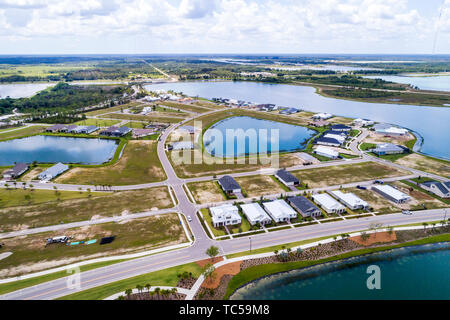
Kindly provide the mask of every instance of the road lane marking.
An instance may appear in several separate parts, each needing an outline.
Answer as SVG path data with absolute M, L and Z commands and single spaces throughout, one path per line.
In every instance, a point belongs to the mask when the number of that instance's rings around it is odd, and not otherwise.
M 188 256 L 184 256 L 178 258 L 164 261 L 152 264 L 125 270 L 126 271 L 115 272 L 117 273 L 110 274 L 82 282 L 81 285 L 106 278 L 129 272 L 134 271 L 145 268 L 151 267 L 157 265 L 175 261 L 179 260 L 190 257 Z M 39 294 L 33 296 L 28 298 L 23 299 L 25 300 L 33 300 L 38 297 L 49 294 L 53 293 L 67 289 L 66 285 L 65 287 L 56 289 Z

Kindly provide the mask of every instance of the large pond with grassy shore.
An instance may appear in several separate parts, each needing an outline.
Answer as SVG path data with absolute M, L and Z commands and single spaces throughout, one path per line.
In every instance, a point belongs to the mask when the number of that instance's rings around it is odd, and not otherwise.
M 89 165 L 97 165 L 102 164 L 112 159 L 118 146 L 117 141 L 108 139 L 79 138 L 37 135 L 25 138 L 16 139 L 0 142 L 0 166 L 10 166 L 18 162 L 31 163 L 35 161 L 39 163 L 56 163 L 60 162 L 67 163 L 75 163 Z
M 190 96 L 198 96 L 210 99 L 214 97 L 230 98 L 260 103 L 273 103 L 281 106 L 297 108 L 315 112 L 328 112 L 336 115 L 353 118 L 365 118 L 380 122 L 392 123 L 412 130 L 420 134 L 424 140 L 420 151 L 430 155 L 450 159 L 450 148 L 446 147 L 450 145 L 450 135 L 447 134 L 450 121 L 450 108 L 444 107 L 431 107 L 411 105 L 372 103 L 329 98 L 317 94 L 315 87 L 251 82 L 209 82 L 204 81 L 200 82 L 185 82 L 156 84 L 145 87 L 153 90 L 161 89 L 182 92 Z
M 16 83 L 12 84 L 0 84 L 0 100 L 8 97 L 16 99 L 19 98 L 26 98 L 30 97 L 34 95 L 40 91 L 47 89 L 47 88 L 55 85 L 55 83 Z
M 233 157 L 259 153 L 282 152 L 288 152 L 303 149 L 308 141 L 317 133 L 305 127 L 278 122 L 266 120 L 245 116 L 236 116 L 219 121 L 210 127 L 204 134 L 203 142 L 207 151 L 214 156 L 225 157 Z M 214 134 L 220 132 L 221 137 L 220 141 L 216 140 L 218 137 Z
M 419 246 L 405 247 L 382 252 L 364 255 L 273 275 L 259 279 L 237 290 L 230 298 L 234 300 L 327 300 L 351 300 L 404 299 L 408 300 L 425 299 L 450 299 L 450 275 L 448 271 L 450 264 L 450 243 L 444 242 Z M 376 266 L 380 268 L 380 289 L 369 290 L 367 284 L 368 279 L 372 274 L 367 271 L 369 266 Z

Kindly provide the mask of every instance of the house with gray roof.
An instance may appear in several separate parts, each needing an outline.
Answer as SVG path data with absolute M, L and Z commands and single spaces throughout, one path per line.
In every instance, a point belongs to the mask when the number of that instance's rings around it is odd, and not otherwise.
M 230 176 L 224 176 L 219 179 L 218 178 L 218 182 L 221 187 L 225 193 L 230 194 L 241 193 L 241 188 L 239 184 L 235 181 L 235 179 Z
M 45 181 L 49 181 L 68 170 L 69 170 L 69 166 L 61 163 L 59 163 L 55 165 L 39 174 L 39 179 Z
M 27 164 L 23 163 L 18 163 L 11 169 L 7 170 L 3 173 L 3 177 L 5 180 L 9 180 L 18 178 L 19 177 L 27 171 L 29 167 Z
M 281 182 L 288 187 L 299 185 L 300 183 L 299 179 L 289 172 L 287 170 L 281 169 L 282 170 L 278 170 L 275 174 L 275 177 Z
M 299 212 L 302 216 L 303 217 L 317 217 L 322 215 L 322 211 L 311 202 L 309 200 L 302 196 L 294 196 L 296 197 L 291 197 L 287 199 L 288 203 Z
M 369 150 L 373 153 L 379 155 L 401 154 L 409 151 L 409 149 L 408 148 L 390 143 L 384 143 L 382 144 L 378 144 L 376 148 Z
M 428 182 L 421 183 L 419 186 L 424 189 L 442 198 L 450 198 L 450 181 L 443 182 L 433 181 L 426 181 Z
M 315 140 L 315 143 L 318 145 L 334 146 L 338 147 L 341 146 L 342 143 L 336 139 L 335 138 L 325 137 L 320 137 Z

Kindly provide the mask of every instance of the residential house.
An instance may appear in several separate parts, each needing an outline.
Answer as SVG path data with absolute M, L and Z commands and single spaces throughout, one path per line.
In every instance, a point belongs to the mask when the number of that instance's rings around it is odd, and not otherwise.
M 342 144 L 341 140 L 337 140 L 336 138 L 324 137 L 320 137 L 316 139 L 315 140 L 315 144 L 321 145 L 330 146 L 340 147 Z
M 7 170 L 4 172 L 3 173 L 3 178 L 7 180 L 15 179 L 19 177 L 27 171 L 29 167 L 27 164 L 23 163 L 18 163 L 11 169 Z
M 450 198 L 450 181 L 443 182 L 433 181 L 428 181 L 423 183 L 422 184 L 421 182 L 420 187 L 442 198 Z
M 329 195 L 327 194 L 316 194 L 312 196 L 312 199 L 318 204 L 328 213 L 341 213 L 345 212 L 345 207 Z
M 372 189 L 389 200 L 391 201 L 399 204 L 407 202 L 411 200 L 411 197 L 393 187 L 389 185 L 376 185 L 378 186 L 373 186 Z
M 339 153 L 333 149 L 322 146 L 318 146 L 314 149 L 314 153 L 318 155 L 333 159 L 337 159 L 339 157 Z
M 342 124 L 336 124 L 331 126 L 331 130 L 336 131 L 343 131 L 347 132 L 352 130 L 353 129 L 349 126 Z
M 249 203 L 251 204 L 247 204 L 241 205 L 241 210 L 242 208 L 243 213 L 247 218 L 249 222 L 252 226 L 258 224 L 263 225 L 270 224 L 272 221 L 270 217 L 258 203 Z
M 364 209 L 368 209 L 369 207 L 368 203 L 365 201 L 356 196 L 355 194 L 351 193 L 344 193 L 340 191 L 331 191 L 330 193 L 336 198 L 343 203 L 349 208 L 352 210 Z
M 46 132 L 54 133 L 61 132 L 61 130 L 65 129 L 68 126 L 61 124 L 57 124 L 52 126 L 51 126 L 47 128 L 46 127 Z
M 218 182 L 221 187 L 226 194 L 232 194 L 241 193 L 241 191 L 242 191 L 240 186 L 235 180 L 235 179 L 230 176 L 224 176 L 219 179 L 218 178 Z
M 334 116 L 328 113 L 319 113 L 314 115 L 313 114 L 312 119 L 317 120 L 325 120 L 329 119 L 333 117 Z
M 285 222 L 287 222 L 297 217 L 297 214 L 295 210 L 291 207 L 283 200 L 276 200 L 274 201 L 268 202 L 264 202 L 263 204 L 264 208 L 276 223 Z
M 409 151 L 409 149 L 408 148 L 390 143 L 384 143 L 382 144 L 378 144 L 376 148 L 369 150 L 372 152 L 378 155 L 380 155 L 401 154 Z
M 241 224 L 242 221 L 239 212 L 238 207 L 230 204 L 226 204 L 219 206 L 215 207 L 211 207 L 210 210 L 212 218 L 213 226 L 217 228 L 218 227 Z
M 374 121 L 371 120 L 358 118 L 353 121 L 353 124 L 357 126 L 364 127 L 369 126 L 374 124 Z
M 61 163 L 59 163 L 55 165 L 39 174 L 39 179 L 42 180 L 47 181 L 51 180 L 61 174 L 68 170 L 69 170 L 69 166 Z
M 299 179 L 292 174 L 286 170 L 282 169 L 283 170 L 279 170 L 275 173 L 275 177 L 285 185 L 288 187 L 295 186 L 299 185 L 300 183 Z
M 314 204 L 304 197 L 302 196 L 294 196 L 296 197 L 291 197 L 287 199 L 287 200 L 291 206 L 297 210 L 304 218 L 307 217 L 317 217 L 322 215 L 322 214 L 321 210 L 314 205 Z

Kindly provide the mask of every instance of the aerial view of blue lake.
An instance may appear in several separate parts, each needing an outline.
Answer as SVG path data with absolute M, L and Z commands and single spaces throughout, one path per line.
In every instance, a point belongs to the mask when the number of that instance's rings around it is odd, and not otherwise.
M 381 79 L 387 81 L 404 84 L 409 84 L 422 90 L 450 91 L 450 76 L 412 76 L 390 75 L 381 75 L 379 76 L 366 76 L 365 78 L 377 79 Z
M 25 98 L 30 97 L 34 95 L 38 92 L 55 85 L 54 83 L 21 83 L 17 84 L 0 84 L 0 100 L 8 97 L 13 98 Z
M 366 255 L 273 275 L 255 281 L 239 289 L 231 296 L 232 300 L 338 300 L 358 300 L 397 299 L 401 300 L 434 299 L 450 300 L 450 275 L 448 271 L 450 266 L 450 243 L 438 243 L 434 244 L 416 247 L 407 247 L 394 250 Z M 377 265 L 380 269 L 380 290 L 368 290 L 367 285 L 367 279 L 370 275 L 366 271 L 369 265 Z
M 305 127 L 292 125 L 284 123 L 243 116 L 233 117 L 218 122 L 206 131 L 204 137 L 204 142 L 205 148 L 209 153 L 219 157 L 231 157 L 240 156 L 262 152 L 278 152 L 291 151 L 303 149 L 306 143 L 316 132 Z M 242 140 L 242 144 L 238 143 L 238 138 L 243 136 L 244 131 L 250 130 L 254 130 L 254 136 L 251 136 L 259 143 L 252 143 L 248 135 L 245 140 Z M 223 139 L 218 142 L 211 138 L 214 130 L 219 130 Z M 231 136 L 231 144 L 227 145 L 227 129 L 236 132 L 236 136 Z M 272 144 L 272 141 L 279 141 L 277 145 Z M 237 133 L 238 129 L 242 129 L 241 134 Z
M 38 135 L 30 137 L 0 142 L 0 166 L 7 166 L 12 165 L 16 162 L 32 163 L 34 161 L 41 163 L 75 163 L 92 165 L 105 163 L 113 157 L 118 144 L 114 140 L 78 138 L 47 136 Z
M 394 104 L 372 103 L 353 101 L 324 97 L 316 93 L 315 87 L 251 82 L 234 82 L 200 81 L 198 82 L 186 82 L 155 84 L 146 86 L 147 90 L 172 90 L 192 96 L 198 96 L 210 99 L 214 97 L 230 98 L 260 103 L 273 103 L 281 106 L 292 107 L 315 112 L 328 112 L 336 115 L 353 118 L 365 118 L 380 122 L 395 124 L 409 129 L 420 134 L 424 141 L 420 151 L 430 155 L 450 159 L 450 148 L 444 147 L 450 145 L 450 136 L 448 132 L 448 123 L 450 123 L 450 108 L 444 107 L 434 107 Z

